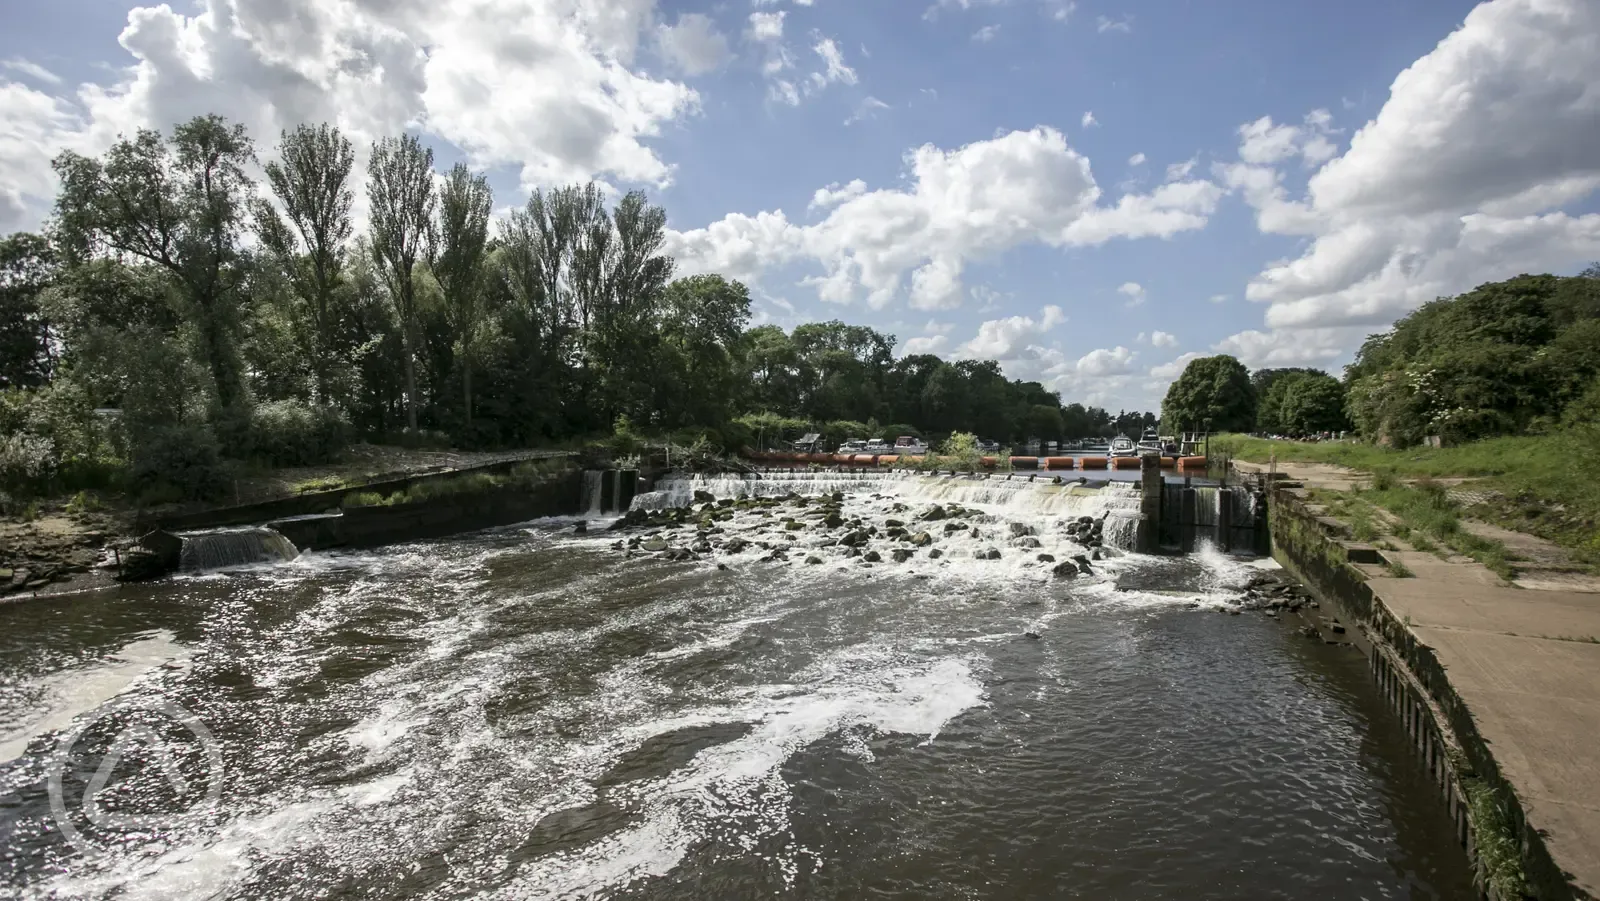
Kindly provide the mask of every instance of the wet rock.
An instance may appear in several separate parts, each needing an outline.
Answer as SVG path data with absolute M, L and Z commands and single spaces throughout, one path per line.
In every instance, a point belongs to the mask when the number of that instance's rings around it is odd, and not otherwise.
M 1033 530 L 1028 525 L 1017 522 L 1010 522 L 1008 526 L 1012 538 L 1033 535 Z
M 787 556 L 783 550 L 779 549 L 774 549 L 762 558 L 762 562 L 783 562 L 787 560 Z
M 1077 522 L 1083 525 L 1095 525 L 1094 517 L 1085 515 L 1078 518 Z
M 915 552 L 913 550 L 905 548 L 898 548 L 891 551 L 891 557 L 894 562 L 899 563 L 903 563 L 913 557 Z
M 785 523 L 785 528 L 790 531 L 795 531 L 802 530 L 806 527 L 804 523 L 792 520 L 790 520 Z
M 944 527 L 944 533 L 947 535 L 966 530 L 970 528 L 968 524 L 960 522 L 949 522 Z
M 696 554 L 707 554 L 712 552 L 713 548 L 708 540 L 703 539 L 691 545 L 689 549 Z
M 929 559 L 938 559 L 943 556 L 943 550 L 934 547 L 929 553 Z
M 642 550 L 650 552 L 658 552 L 666 550 L 668 546 L 668 542 L 664 539 L 657 537 L 653 537 L 643 540 L 639 546 Z
M 998 560 L 1002 558 L 1001 552 L 995 548 L 991 547 L 981 549 L 975 552 L 975 558 L 982 560 Z
M 860 530 L 856 530 L 847 534 L 838 540 L 840 544 L 849 547 L 858 548 L 867 544 L 870 539 L 868 533 Z
M 744 539 L 736 537 L 725 542 L 722 547 L 722 550 L 727 553 L 739 553 L 745 550 L 749 546 L 749 542 Z
M 585 534 L 588 530 L 588 523 L 585 521 L 580 521 L 575 524 L 574 531 L 575 534 Z
M 819 557 L 812 555 L 805 558 L 805 563 L 808 565 L 819 565 L 823 563 L 823 560 Z
M 1063 561 L 1052 568 L 1052 572 L 1056 578 L 1070 579 L 1075 578 L 1079 575 L 1078 569 L 1074 563 L 1070 561 Z
M 1330 625 L 1330 631 L 1336 634 L 1342 634 L 1346 633 L 1346 627 L 1336 621 Z
M 857 547 L 852 547 L 847 549 L 844 555 L 847 558 L 854 558 L 862 556 L 862 551 Z
M 895 519 L 886 519 L 883 526 L 887 529 L 904 528 L 905 524 L 903 521 Z
M 731 498 L 725 498 L 717 500 L 717 506 L 725 508 L 732 507 L 735 501 Z
M 1041 634 L 1034 630 L 1026 630 L 1023 634 L 1027 639 L 1037 640 L 1041 638 Z
M 1011 546 L 1022 549 L 1036 549 L 1042 546 L 1041 542 L 1036 538 L 1029 536 L 1024 536 L 1015 539 L 1011 542 Z
M 720 571 L 726 571 L 728 568 L 727 564 L 723 563 L 718 563 L 716 568 Z
M 885 532 L 885 536 L 890 539 L 903 538 L 907 536 L 907 532 L 904 528 L 896 527 L 894 528 L 890 528 Z
M 948 514 L 944 507 L 939 505 L 935 505 L 928 510 L 924 512 L 919 518 L 925 521 L 935 521 L 947 519 Z
M 1036 558 L 1038 562 L 1045 563 L 1052 563 L 1056 562 L 1056 558 L 1052 554 L 1046 553 L 1039 553 Z
M 862 558 L 865 562 L 872 563 L 881 562 L 882 558 L 880 554 L 875 550 L 865 552 L 862 556 Z
M 1308 624 L 1300 626 L 1297 630 L 1297 633 L 1306 638 L 1316 640 L 1320 640 L 1321 636 L 1319 631 L 1313 626 Z
M 662 558 L 669 561 L 684 562 L 696 559 L 696 555 L 692 551 L 682 548 L 674 548 L 666 551 L 662 554 Z
M 842 526 L 844 521 L 841 515 L 836 511 L 831 511 L 820 520 L 823 526 L 829 528 L 838 528 Z

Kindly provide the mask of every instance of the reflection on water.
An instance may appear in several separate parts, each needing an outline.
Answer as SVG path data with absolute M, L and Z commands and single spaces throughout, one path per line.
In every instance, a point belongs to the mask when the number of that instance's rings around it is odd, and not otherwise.
M 1020 521 L 1042 545 L 982 561 L 969 552 L 994 538 L 939 534 L 946 556 L 873 566 L 831 555 L 819 566 L 759 563 L 760 548 L 711 562 L 669 563 L 612 549 L 612 534 L 574 535 L 552 523 L 365 554 L 304 556 L 290 563 L 176 580 L 111 597 L 83 597 L 0 609 L 0 722 L 24 723 L 18 759 L 0 765 L 0 884 L 25 898 L 627 897 L 1244 898 L 1467 898 L 1465 859 L 1353 650 L 1303 642 L 1284 623 L 1188 606 L 1233 597 L 1251 566 L 1214 553 L 1183 559 L 1118 557 L 1075 581 L 1055 581 L 1033 554 L 1073 550 L 1055 527 L 1060 513 L 970 501 L 990 514 L 974 524 L 999 536 Z M 69 847 L 52 827 L 43 776 L 56 729 L 108 696 L 169 698 L 197 714 L 224 745 L 227 779 L 217 816 L 134 835 L 88 833 L 107 843 L 95 854 Z M 925 504 L 901 493 L 860 491 L 846 511 L 880 523 L 896 503 Z M 775 534 L 769 518 L 741 512 L 728 533 Z

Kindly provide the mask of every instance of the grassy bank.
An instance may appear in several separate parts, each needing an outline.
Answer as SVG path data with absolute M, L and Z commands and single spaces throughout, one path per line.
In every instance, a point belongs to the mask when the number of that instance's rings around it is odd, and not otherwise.
M 1244 461 L 1265 462 L 1275 453 L 1277 461 L 1337 464 L 1376 476 L 1372 501 L 1446 541 L 1457 534 L 1454 505 L 1445 502 L 1424 480 L 1444 478 L 1473 478 L 1470 488 L 1498 495 L 1465 511 L 1474 518 L 1549 539 L 1573 550 L 1580 561 L 1600 565 L 1600 428 L 1588 427 L 1547 435 L 1495 438 L 1447 448 L 1421 447 L 1397 450 L 1356 442 L 1305 443 L 1272 441 L 1233 434 L 1212 439 L 1213 454 L 1220 452 Z M 1464 553 L 1493 557 L 1493 548 L 1462 548 Z M 1398 484 L 1398 480 L 1423 481 L 1419 489 Z

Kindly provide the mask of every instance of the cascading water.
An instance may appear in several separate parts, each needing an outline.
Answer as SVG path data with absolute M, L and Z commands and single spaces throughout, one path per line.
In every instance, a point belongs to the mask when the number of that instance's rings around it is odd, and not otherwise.
M 186 572 L 198 572 L 271 561 L 292 560 L 299 556 L 299 551 L 291 541 L 273 529 L 259 526 L 180 533 L 178 537 L 183 540 L 179 558 L 179 569 Z
M 817 497 L 834 493 L 865 494 L 910 507 L 950 504 L 982 510 L 996 518 L 1022 522 L 1035 531 L 1049 531 L 1054 521 L 1090 518 L 1103 521 L 1103 543 L 1126 550 L 1133 547 L 1140 513 L 1140 495 L 1137 483 L 1111 482 L 1095 485 L 1039 479 L 986 476 L 942 476 L 900 472 L 841 472 L 780 472 L 748 477 L 670 474 L 658 481 L 655 490 L 636 496 L 631 509 L 651 511 L 678 508 L 693 504 L 697 492 L 717 498 L 770 498 L 794 495 Z
M 583 488 L 582 507 L 587 517 L 594 518 L 602 516 L 604 512 L 602 508 L 603 497 L 603 472 L 594 470 L 588 470 L 583 473 Z

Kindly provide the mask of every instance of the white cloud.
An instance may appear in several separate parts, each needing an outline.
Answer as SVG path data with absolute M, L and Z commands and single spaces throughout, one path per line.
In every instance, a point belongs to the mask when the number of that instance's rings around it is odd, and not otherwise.
M 838 202 L 824 221 L 808 226 L 791 225 L 780 210 L 758 216 L 731 215 L 707 228 L 669 234 L 670 250 L 685 271 L 724 271 L 729 262 L 774 264 L 808 260 L 820 265 L 824 274 L 805 279 L 824 301 L 845 303 L 862 298 L 878 309 L 906 293 L 919 308 L 946 308 L 963 297 L 960 275 L 967 262 L 989 259 L 1016 246 L 1035 242 L 1053 247 L 1092 246 L 1119 237 L 1165 236 L 1203 226 L 1222 189 L 1206 181 L 1163 185 L 1150 195 L 1124 195 L 1115 206 L 1103 207 L 1086 159 L 1068 146 L 1058 130 L 1041 127 L 1010 133 L 948 151 L 925 145 L 909 154 L 906 188 L 865 191 Z
M 1129 33 L 1132 29 L 1132 19 L 1131 15 L 1115 20 L 1101 14 L 1097 19 L 1097 31 L 1101 33 L 1112 32 Z
M 62 136 L 73 133 L 81 124 L 67 104 L 17 83 L 0 81 L 0 234 L 32 227 L 36 224 L 40 212 L 52 203 L 56 182 L 49 162 L 62 146 Z
M 890 109 L 890 104 L 884 102 L 873 96 L 868 96 L 859 103 L 852 115 L 845 120 L 843 124 L 847 126 L 867 119 L 874 118 L 878 111 Z
M 487 0 L 446 0 L 384 4 L 353 0 L 200 0 L 180 13 L 165 5 L 133 8 L 118 40 L 132 57 L 108 85 L 83 84 L 76 91 L 76 108 L 54 101 L 42 112 L 30 98 L 8 95 L 6 117 L 13 142 L 26 130 L 45 123 L 47 133 L 33 133 L 37 163 L 19 164 L 35 169 L 62 147 L 100 153 L 117 136 L 145 126 L 166 130 L 196 115 L 215 112 L 245 126 L 267 154 L 279 131 L 304 122 L 333 121 L 364 150 L 372 139 L 411 127 L 458 148 L 471 164 L 481 168 L 509 166 L 519 170 L 523 187 L 599 177 L 657 186 L 670 182 L 672 170 L 649 145 L 663 125 L 697 111 L 699 95 L 682 84 L 641 74 L 631 67 L 639 42 L 654 33 L 652 0 L 627 0 L 607 5 L 569 0 L 512 0 L 489 7 Z M 37 186 L 6 173 L 0 189 L 9 207 L 18 196 L 37 196 Z M 43 209 L 31 200 L 25 219 L 37 220 Z M 12 104 L 21 104 L 27 123 L 14 122 Z
M 1322 164 L 1337 154 L 1337 147 L 1328 139 L 1334 132 L 1331 127 L 1331 116 L 1326 109 L 1318 109 L 1307 115 L 1303 125 L 1275 125 L 1270 117 L 1265 116 L 1238 129 L 1240 140 L 1239 157 L 1246 163 L 1259 166 L 1272 165 L 1299 155 L 1308 166 Z
M 1038 357 L 1036 339 L 1067 320 L 1060 306 L 1048 305 L 1041 310 L 1038 318 L 1020 315 L 982 322 L 974 338 L 960 347 L 959 354 L 964 357 L 1004 361 Z
M 822 38 L 814 45 L 813 50 L 824 61 L 826 68 L 821 75 L 824 83 L 839 82 L 854 85 L 857 81 L 857 76 L 854 70 L 845 64 L 842 54 L 837 45 L 832 39 Z
M 1127 298 L 1126 307 L 1136 307 L 1142 305 L 1146 299 L 1146 291 L 1140 284 L 1133 282 L 1126 282 L 1116 290 Z
M 901 355 L 925 354 L 946 355 L 949 350 L 949 339 L 944 335 L 929 335 L 914 337 L 906 340 L 900 345 Z
M 1194 157 L 1184 162 L 1167 165 L 1165 180 L 1169 182 L 1180 181 L 1188 178 L 1198 162 Z
M 808 209 L 829 209 L 849 199 L 865 193 L 867 189 L 866 183 L 860 179 L 855 179 L 846 184 L 832 183 L 824 188 L 816 189 Z
M 1098 121 L 1092 111 L 1087 111 L 1082 114 L 1080 121 L 1081 127 L 1086 129 L 1093 126 L 1098 125 Z
M 1229 184 L 1242 186 L 1263 230 L 1313 235 L 1312 243 L 1298 258 L 1270 265 L 1248 285 L 1247 298 L 1269 304 L 1265 322 L 1275 333 L 1302 334 L 1311 329 L 1384 324 L 1431 299 L 1522 272 L 1568 271 L 1600 255 L 1600 214 L 1573 215 L 1563 209 L 1600 188 L 1600 157 L 1574 149 L 1600 146 L 1600 55 L 1594 48 L 1600 29 L 1600 6 L 1588 0 L 1494 0 L 1472 9 L 1461 27 L 1397 77 L 1379 114 L 1355 134 L 1347 151 L 1312 175 L 1305 203 L 1289 203 L 1272 169 L 1234 172 Z M 1257 129 L 1261 136 L 1249 153 L 1257 160 L 1282 159 L 1281 145 L 1265 141 L 1269 130 Z M 1307 161 L 1326 151 L 1308 143 L 1299 152 Z M 1315 134 L 1327 124 L 1320 115 L 1304 126 Z M 1263 169 L 1246 158 L 1244 168 Z
M 978 42 L 988 42 L 997 37 L 1001 27 L 997 24 L 992 24 L 981 27 L 972 36 L 972 40 Z
M 1094 350 L 1086 354 L 1071 365 L 1071 371 L 1077 375 L 1091 377 L 1102 377 L 1126 374 L 1132 371 L 1132 363 L 1138 354 L 1123 345 L 1108 349 L 1103 348 Z
M 1345 354 L 1345 348 L 1364 337 L 1364 329 L 1334 328 L 1298 329 L 1247 330 L 1228 337 L 1212 346 L 1214 351 L 1235 356 L 1249 368 L 1296 366 L 1329 366 Z
M 718 31 L 710 18 L 700 13 L 680 14 L 675 25 L 658 25 L 657 40 L 663 57 L 677 69 L 687 75 L 694 76 L 711 72 L 723 65 L 730 57 L 727 38 Z
M 773 43 L 781 40 L 784 32 L 784 21 L 787 13 L 781 10 L 776 12 L 754 12 L 749 15 L 746 35 L 749 40 L 760 43 Z
M 1167 363 L 1156 366 L 1151 369 L 1149 374 L 1153 379 L 1164 380 L 1173 380 L 1179 377 L 1190 362 L 1208 355 L 1200 352 L 1188 352 Z
M 1132 155 L 1128 160 L 1128 164 L 1131 166 L 1142 166 L 1146 161 L 1146 155 L 1141 152 Z
M 18 72 L 28 77 L 55 86 L 60 86 L 63 82 L 62 78 L 41 65 L 20 57 L 14 57 L 0 62 L 0 67 Z
M 1151 344 L 1155 347 L 1175 347 L 1178 343 L 1177 338 L 1173 335 L 1164 331 L 1156 330 L 1151 333 L 1150 338 Z

